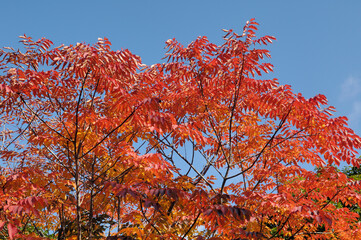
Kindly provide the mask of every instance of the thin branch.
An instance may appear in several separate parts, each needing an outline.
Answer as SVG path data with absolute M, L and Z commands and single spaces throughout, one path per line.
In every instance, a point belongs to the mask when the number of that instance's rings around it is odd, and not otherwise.
M 282 127 L 290 113 L 292 109 L 292 104 L 291 107 L 287 113 L 282 119 L 279 124 L 276 130 L 271 137 L 267 142 L 262 149 L 258 154 L 255 160 L 251 165 L 239 173 L 229 177 L 226 179 L 231 179 L 236 177 L 242 174 L 252 168 L 261 156 L 268 146 L 272 142 L 276 135 Z
M 91 149 L 84 153 L 83 154 L 80 158 L 82 158 L 88 154 L 101 144 L 113 133 L 121 127 L 133 116 L 137 109 L 138 108 L 134 108 L 134 109 L 120 124 L 105 135 L 99 142 L 94 145 Z
M 140 199 L 140 205 L 141 211 L 143 216 L 150 225 L 156 230 L 159 235 L 162 235 L 160 231 L 158 229 L 146 216 L 143 208 L 142 199 Z
M 192 168 L 192 170 L 196 172 L 205 182 L 211 189 L 215 194 L 215 191 L 213 187 L 209 181 L 207 181 L 207 179 L 192 165 L 182 154 L 181 155 L 177 149 L 176 149 L 171 145 L 164 142 L 161 142 L 168 147 L 169 147 L 184 161 Z M 167 157 L 166 155 L 165 157 Z
M 195 225 L 201 214 L 201 212 L 199 212 L 196 218 L 193 222 L 189 229 L 188 229 L 181 239 L 182 240 L 186 237 Z
M 59 132 L 57 131 L 53 128 L 48 125 L 48 123 L 43 120 L 37 113 L 33 111 L 34 110 L 30 108 L 22 96 L 19 94 L 21 100 L 30 111 L 44 124 L 52 131 L 54 132 L 61 137 L 69 141 L 70 141 L 72 140 L 68 138 L 63 135 Z

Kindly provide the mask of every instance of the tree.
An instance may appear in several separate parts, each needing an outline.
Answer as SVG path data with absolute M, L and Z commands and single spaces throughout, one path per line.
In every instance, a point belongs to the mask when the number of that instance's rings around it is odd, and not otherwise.
M 185 48 L 174 39 L 166 41 L 167 50 L 166 62 L 147 66 L 143 65 L 140 58 L 127 50 L 113 51 L 109 39 L 99 39 L 95 45 L 80 43 L 75 45 L 54 47 L 49 39 L 33 40 L 25 35 L 21 37 L 25 50 L 4 49 L 0 53 L 1 80 L 0 85 L 2 137 L 0 187 L 0 231 L 11 239 L 199 239 L 291 239 L 330 238 L 355 239 L 361 235 L 357 221 L 358 213 L 350 214 L 349 208 L 336 208 L 333 202 L 341 201 L 346 204 L 360 204 L 359 184 L 333 168 L 342 161 L 359 167 L 359 161 L 355 156 L 361 145 L 361 139 L 349 128 L 345 117 L 332 117 L 333 107 L 327 105 L 327 98 L 321 94 L 307 100 L 300 94 L 295 94 L 288 85 L 279 85 L 277 80 L 258 79 L 262 74 L 272 71 L 273 66 L 264 60 L 270 57 L 269 50 L 257 48 L 272 42 L 273 36 L 256 37 L 257 24 L 252 18 L 240 35 L 225 29 L 224 43 L 220 46 L 210 43 L 206 37 L 199 37 Z M 309 163 L 325 170 L 323 175 L 305 169 L 303 163 Z M 318 229 L 321 225 L 324 229 L 321 236 Z
M 361 180 L 361 169 L 360 167 L 356 167 L 352 166 L 353 167 L 347 166 L 349 167 L 346 167 L 341 171 L 349 177 L 351 177 L 353 179 L 358 181 Z
M 349 167 L 346 167 L 341 171 L 345 174 L 351 179 L 349 183 L 349 184 L 353 185 L 355 184 L 359 184 L 361 179 L 361 168 L 359 167 L 353 167 L 347 166 Z M 361 211 L 360 206 L 359 204 L 355 202 L 351 204 L 346 202 L 346 203 L 339 201 L 337 206 L 340 207 L 346 207 L 350 209 L 350 211 L 355 212 L 358 214 L 357 222 L 361 222 Z

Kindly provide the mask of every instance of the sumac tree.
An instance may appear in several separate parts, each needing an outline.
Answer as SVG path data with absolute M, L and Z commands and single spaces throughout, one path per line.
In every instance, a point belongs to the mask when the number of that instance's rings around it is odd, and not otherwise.
M 361 238 L 357 212 L 351 214 L 348 205 L 360 204 L 360 185 L 333 167 L 343 161 L 359 167 L 359 161 L 355 155 L 361 144 L 361 139 L 349 128 L 345 117 L 333 117 L 334 108 L 327 105 L 327 98 L 321 94 L 309 99 L 293 92 L 289 85 L 280 85 L 276 79 L 261 79 L 261 75 L 272 71 L 273 65 L 264 61 L 271 56 L 269 51 L 261 48 L 275 40 L 270 36 L 256 38 L 257 23 L 251 19 L 240 34 L 227 29 L 222 46 L 210 43 L 206 37 L 199 37 L 185 48 L 174 39 L 166 41 L 166 62 L 147 66 L 143 65 L 140 58 L 127 50 L 112 51 L 110 42 L 105 38 L 92 45 L 82 44 L 54 47 L 49 39 L 33 40 L 25 35 L 20 37 L 25 49 L 17 50 L 9 48 L 0 51 L 0 119 L 1 123 L 0 228 L 3 238 L 18 239 L 225 239 L 277 239 L 332 238 L 355 239 Z M 322 174 L 305 169 L 304 162 L 322 168 Z M 345 207 L 337 208 L 333 203 L 341 201 Z

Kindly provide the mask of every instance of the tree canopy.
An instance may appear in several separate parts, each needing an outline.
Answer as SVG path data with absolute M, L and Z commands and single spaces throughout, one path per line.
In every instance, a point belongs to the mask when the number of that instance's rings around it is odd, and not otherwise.
M 360 183 L 334 168 L 343 161 L 357 168 L 360 162 L 356 155 L 361 146 L 361 139 L 347 125 L 347 117 L 333 117 L 334 108 L 327 105 L 327 97 L 320 95 L 307 99 L 287 85 L 280 85 L 276 79 L 264 79 L 262 75 L 272 71 L 274 66 L 266 61 L 271 55 L 264 46 L 276 39 L 272 36 L 256 37 L 257 24 L 252 18 L 240 34 L 226 29 L 223 44 L 217 45 L 208 41 L 207 37 L 200 37 L 185 47 L 174 39 L 166 41 L 167 52 L 165 62 L 147 66 L 141 63 L 141 58 L 127 50 L 113 51 L 107 38 L 100 39 L 93 45 L 79 43 L 75 45 L 54 47 L 49 39 L 34 40 L 27 36 L 20 36 L 24 49 L 3 48 L 0 52 L 0 121 L 2 130 L 0 190 L 0 239 L 171 239 L 357 239 L 361 238 L 359 215 L 348 206 L 360 204 Z M 305 163 L 317 167 L 319 171 L 306 170 Z

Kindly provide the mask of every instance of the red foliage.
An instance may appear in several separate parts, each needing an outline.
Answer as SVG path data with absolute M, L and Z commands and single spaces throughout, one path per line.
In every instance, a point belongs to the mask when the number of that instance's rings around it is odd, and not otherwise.
M 10 49 L 0 51 L 0 107 L 2 134 L 0 190 L 0 233 L 10 238 L 45 239 L 50 234 L 62 239 L 92 239 L 99 237 L 114 239 L 317 239 L 322 238 L 361 239 L 358 214 L 336 206 L 341 202 L 345 205 L 360 205 L 360 185 L 332 167 L 343 161 L 358 167 L 360 162 L 355 155 L 361 144 L 361 139 L 349 128 L 345 117 L 333 117 L 334 108 L 327 105 L 327 98 L 321 94 L 309 99 L 293 92 L 290 86 L 279 85 L 277 79 L 258 79 L 263 73 L 273 72 L 273 65 L 264 61 L 271 56 L 267 49 L 257 49 L 276 40 L 271 36 L 256 38 L 257 23 L 252 18 L 240 35 L 231 30 L 225 30 L 224 43 L 220 46 L 210 43 L 206 37 L 199 37 L 185 48 L 174 39 L 166 41 L 166 62 L 149 66 L 141 65 L 141 58 L 126 50 L 112 52 L 108 38 L 100 39 L 95 45 L 79 44 L 52 48 L 52 41 L 45 39 L 34 41 L 25 35 L 21 37 L 26 51 Z M 319 168 L 318 172 L 306 170 L 303 163 L 309 163 Z

